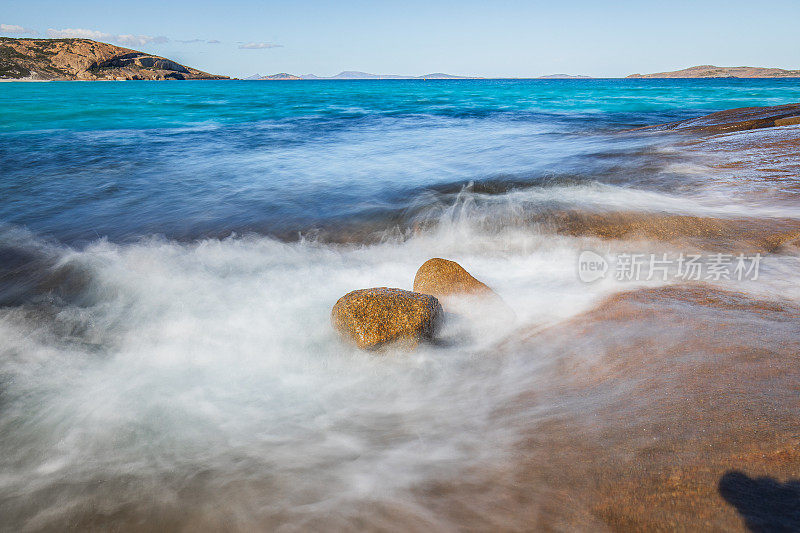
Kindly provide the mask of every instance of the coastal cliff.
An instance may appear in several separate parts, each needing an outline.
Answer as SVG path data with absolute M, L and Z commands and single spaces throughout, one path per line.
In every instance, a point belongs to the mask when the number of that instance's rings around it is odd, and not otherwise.
M 27 39 L 2 37 L 0 41 L 0 79 L 53 80 L 148 80 L 227 79 L 227 77 L 210 74 L 178 63 L 169 59 L 126 48 L 87 39 Z

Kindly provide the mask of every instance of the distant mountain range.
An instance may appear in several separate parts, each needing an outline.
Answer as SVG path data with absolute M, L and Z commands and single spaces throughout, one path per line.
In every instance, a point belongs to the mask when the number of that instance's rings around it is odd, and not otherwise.
M 800 70 L 788 70 L 776 68 L 758 67 L 721 67 L 710 65 L 702 65 L 676 71 L 647 74 L 632 74 L 626 78 L 779 78 L 800 77 Z M 356 71 L 344 71 L 334 76 L 328 77 L 321 77 L 313 74 L 297 75 L 282 73 L 266 76 L 256 75 L 246 79 L 271 80 L 352 80 L 373 79 L 377 80 L 386 79 L 485 79 L 487 78 L 458 76 L 441 73 L 433 73 L 420 76 L 410 76 L 387 74 L 374 74 Z M 553 74 L 538 77 L 534 79 L 593 79 L 592 77 L 583 75 L 557 74 Z
M 583 75 L 556 74 L 540 76 L 536 79 L 592 79 L 592 77 Z
M 371 80 L 400 79 L 485 79 L 488 78 L 459 76 L 438 72 L 416 76 L 412 76 L 389 74 L 375 74 L 358 71 L 344 71 L 334 76 L 323 77 L 312 74 L 297 75 L 286 73 L 280 73 L 264 76 L 258 74 L 245 78 L 247 80 Z M 591 79 L 591 77 L 582 75 L 556 74 L 541 76 L 536 79 Z
M 281 73 L 265 76 L 257 74 L 243 79 L 252 80 L 360 80 L 373 79 L 377 80 L 388 79 L 477 79 L 479 78 L 452 75 L 443 73 L 434 73 L 417 76 L 412 76 L 388 74 L 375 74 L 358 71 L 344 71 L 334 76 L 325 77 L 309 74 L 297 75 L 286 73 Z
M 702 65 L 688 68 L 682 70 L 649 74 L 633 74 L 626 77 L 629 78 L 741 78 L 773 78 L 800 77 L 800 70 L 786 70 L 777 68 L 751 67 L 744 66 L 740 67 L 720 67 L 712 65 Z

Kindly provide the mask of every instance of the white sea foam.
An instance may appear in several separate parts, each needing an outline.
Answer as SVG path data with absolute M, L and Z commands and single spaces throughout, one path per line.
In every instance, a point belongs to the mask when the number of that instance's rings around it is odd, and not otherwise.
M 459 476 L 466 465 L 501 465 L 522 428 L 535 423 L 538 411 L 531 405 L 505 416 L 497 414 L 508 399 L 537 388 L 537 370 L 544 360 L 498 357 L 490 348 L 517 328 L 552 324 L 589 308 L 604 295 L 634 286 L 609 279 L 591 285 L 579 282 L 575 263 L 585 240 L 541 234 L 531 227 L 508 225 L 488 231 L 482 224 L 482 205 L 465 192 L 457 203 L 441 208 L 438 227 L 401 242 L 391 240 L 371 246 L 333 246 L 307 241 L 284 243 L 260 236 L 182 244 L 154 238 L 126 246 L 99 241 L 79 251 L 35 245 L 59 257 L 56 267 L 84 271 L 89 278 L 81 306 L 9 308 L 0 312 L 0 369 L 4 378 L 0 432 L 5 452 L 0 460 L 0 493 L 11 505 L 17 525 L 34 529 L 58 523 L 89 505 L 93 511 L 147 513 L 150 505 L 184 510 L 187 490 L 195 496 L 197 516 L 214 516 L 247 530 L 268 517 L 348 516 L 355 501 L 391 502 L 432 520 L 409 492 L 427 481 Z M 518 315 L 517 323 L 498 323 L 484 316 L 449 337 L 450 345 L 424 347 L 415 353 L 367 354 L 340 343 L 329 324 L 329 312 L 336 299 L 352 289 L 376 286 L 410 288 L 417 267 L 435 255 L 455 260 L 495 289 Z M 556 201 L 608 208 L 634 205 L 695 213 L 711 208 L 665 195 L 599 185 L 519 191 L 487 200 L 505 203 L 510 213 L 527 202 Z M 777 268 L 757 285 L 763 293 L 780 293 L 787 267 Z
M 29 525 L 48 523 L 87 497 L 114 508 L 114 498 L 141 499 L 141 484 L 164 480 L 154 497 L 168 501 L 177 481 L 167 478 L 193 475 L 198 469 L 213 472 L 211 486 L 223 490 L 226 484 L 246 479 L 278 488 L 263 505 L 267 514 L 302 505 L 309 498 L 329 511 L 348 499 L 370 497 L 403 498 L 403 490 L 434 476 L 446 476 L 473 461 L 499 461 L 514 428 L 494 426 L 489 415 L 503 400 L 488 393 L 504 381 L 503 398 L 532 385 L 536 361 L 510 372 L 483 350 L 503 337 L 519 324 L 492 324 L 487 316 L 449 346 L 424 348 L 412 354 L 372 355 L 341 344 L 330 327 L 329 312 L 336 299 L 352 289 L 374 286 L 411 287 L 416 268 L 433 255 L 455 259 L 494 288 L 518 314 L 520 324 L 548 323 L 579 312 L 612 288 L 600 285 L 589 288 L 576 279 L 573 243 L 522 231 L 491 237 L 453 226 L 403 242 L 364 247 L 332 247 L 309 242 L 286 244 L 266 238 L 208 240 L 186 245 L 155 239 L 123 246 L 100 241 L 81 251 L 63 252 L 58 266 L 85 270 L 90 278 L 87 307 L 65 306 L 50 315 L 29 315 L 20 307 L 0 312 L 6 411 L 0 419 L 5 446 L 0 494 L 35 501 L 40 512 Z M 115 496 L 71 486 L 99 479 L 121 482 L 139 478 L 140 485 L 117 489 Z M 49 490 L 58 492 L 57 508 L 41 504 Z M 253 505 L 250 500 L 230 505 Z

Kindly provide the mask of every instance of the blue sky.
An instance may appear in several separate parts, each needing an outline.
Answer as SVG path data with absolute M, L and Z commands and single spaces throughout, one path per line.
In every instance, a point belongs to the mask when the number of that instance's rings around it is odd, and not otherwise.
M 135 2 L 47 0 L 4 0 L 0 13 L 0 36 L 43 36 L 84 35 L 161 55 L 210 72 L 235 76 L 282 72 L 330 75 L 346 70 L 416 75 L 437 71 L 463 75 L 525 77 L 556 73 L 614 76 L 677 69 L 700 64 L 766 66 L 800 69 L 800 1 L 708 1 L 682 2 L 524 1 L 462 2 L 436 0 L 395 2 L 367 1 L 244 1 L 140 0 Z

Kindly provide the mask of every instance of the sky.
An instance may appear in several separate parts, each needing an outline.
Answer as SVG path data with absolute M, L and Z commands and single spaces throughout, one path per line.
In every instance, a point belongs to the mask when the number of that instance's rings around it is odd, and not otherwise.
M 530 77 L 558 73 L 609 77 L 673 70 L 701 64 L 765 66 L 800 70 L 800 0 L 724 1 L 602 1 L 566 0 L 532 1 L 500 0 L 479 2 L 468 0 L 347 1 L 299 0 L 289 2 L 244 0 L 211 1 L 177 0 L 118 2 L 107 0 L 0 0 L 0 35 L 11 37 L 87 37 L 163 56 L 204 71 L 238 77 L 278 73 L 333 75 L 346 69 L 385 74 L 419 75 L 433 72 L 490 77 Z

